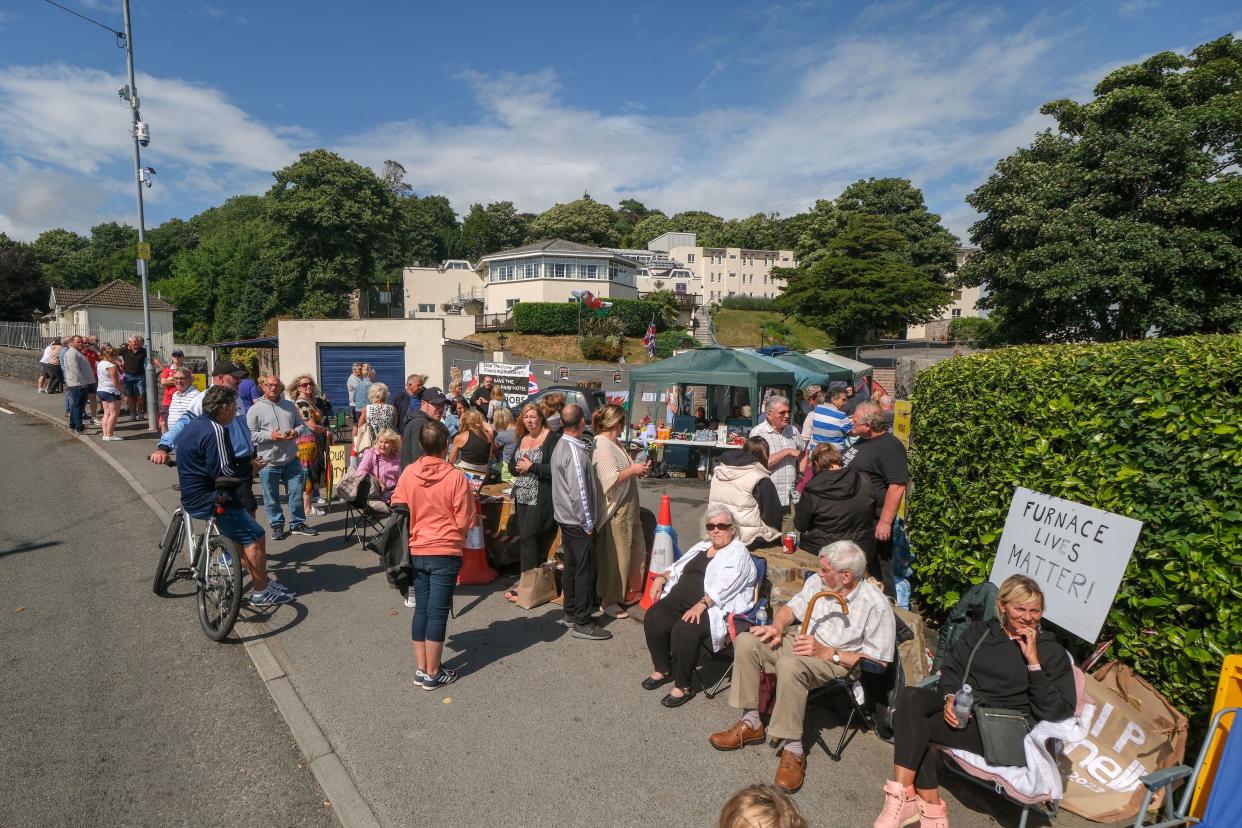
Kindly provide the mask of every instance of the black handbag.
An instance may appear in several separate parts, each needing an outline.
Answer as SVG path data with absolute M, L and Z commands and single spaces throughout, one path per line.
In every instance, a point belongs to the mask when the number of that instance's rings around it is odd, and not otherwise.
M 983 755 L 986 762 L 993 766 L 1026 766 L 1024 740 L 1030 729 L 1030 723 L 1021 711 L 1011 709 L 983 706 L 976 704 L 972 712 L 976 719 L 983 747 Z M 969 683 L 969 674 L 976 652 L 990 634 L 990 628 L 986 629 L 972 650 L 963 674 L 963 683 Z

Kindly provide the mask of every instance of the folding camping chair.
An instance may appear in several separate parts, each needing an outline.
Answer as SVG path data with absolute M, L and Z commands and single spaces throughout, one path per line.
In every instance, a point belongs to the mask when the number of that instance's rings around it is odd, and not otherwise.
M 811 691 L 807 700 L 808 708 L 813 702 L 827 702 L 843 696 L 849 702 L 849 710 L 834 751 L 828 744 L 824 737 L 822 728 L 815 728 L 815 740 L 834 761 L 840 761 L 843 751 L 856 733 L 875 729 L 874 717 L 868 712 L 865 691 L 862 700 L 855 693 L 855 685 L 859 680 L 851 675 L 833 679 L 823 686 Z M 863 672 L 880 675 L 886 671 L 887 665 L 863 657 L 859 663 Z M 865 682 L 859 685 L 865 688 Z
M 1239 706 L 1220 709 L 1214 717 L 1193 768 L 1183 765 L 1158 770 L 1139 779 L 1146 789 L 1142 805 L 1133 824 L 1134 828 L 1170 828 L 1174 826 L 1195 825 L 1199 828 L 1231 828 L 1242 825 L 1242 787 L 1236 783 L 1242 776 L 1242 736 L 1238 735 L 1239 725 L 1238 720 Z M 1223 741 L 1211 787 L 1206 789 L 1206 802 L 1201 820 L 1190 815 L 1189 810 L 1195 791 L 1203 781 L 1200 777 L 1215 735 L 1224 717 L 1230 714 L 1234 716 L 1232 727 L 1220 734 Z M 1150 825 L 1144 825 L 1144 819 L 1155 792 L 1163 788 L 1165 792 L 1164 808 L 1166 820 Z M 1174 808 L 1173 786 L 1185 778 L 1186 784 L 1180 803 Z
M 346 506 L 345 523 L 345 539 L 356 538 L 360 548 L 366 548 L 371 537 L 379 533 L 391 512 L 382 501 L 375 500 L 370 497 L 372 486 L 377 482 L 372 479 L 371 483 L 362 483 L 354 500 L 342 500 Z M 384 506 L 383 511 L 372 505 L 373 503 Z
M 728 665 L 718 680 L 709 688 L 700 674 L 703 669 L 703 660 L 700 658 L 700 665 L 694 676 L 703 688 L 705 697 L 712 699 L 730 686 L 734 664 L 733 657 L 732 639 L 719 654 L 711 649 L 709 643 L 705 640 L 701 645 L 709 661 L 722 656 L 728 656 Z M 766 607 L 768 602 L 761 595 L 766 576 L 767 562 L 763 557 L 751 555 L 757 574 L 755 600 L 751 607 L 740 616 L 753 625 L 757 624 L 759 611 Z

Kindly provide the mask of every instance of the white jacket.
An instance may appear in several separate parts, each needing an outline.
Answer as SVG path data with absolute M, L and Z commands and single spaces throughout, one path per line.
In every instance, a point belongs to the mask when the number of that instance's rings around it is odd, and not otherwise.
M 713 605 L 707 609 L 713 651 L 718 653 L 728 642 L 727 615 L 745 613 L 754 603 L 757 572 L 748 550 L 740 540 L 735 538 L 733 542 L 718 551 L 707 565 L 704 577 L 704 588 Z M 705 554 L 710 545 L 707 540 L 690 547 L 664 574 L 668 577 L 660 597 L 667 595 L 679 579 L 686 565 L 700 553 Z
M 772 528 L 763 522 L 759 506 L 753 494 L 754 487 L 761 479 L 770 478 L 770 473 L 756 462 L 742 467 L 723 464 L 716 465 L 709 490 L 709 502 L 725 504 L 732 509 L 738 521 L 738 536 L 743 544 L 748 545 L 760 537 L 772 542 L 781 536 L 780 530 Z

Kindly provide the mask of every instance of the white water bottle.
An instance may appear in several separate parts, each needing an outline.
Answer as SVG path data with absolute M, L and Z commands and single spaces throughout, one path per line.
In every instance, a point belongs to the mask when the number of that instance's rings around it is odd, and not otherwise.
M 760 607 L 756 615 L 757 621 L 757 626 L 766 626 L 768 622 L 768 614 L 766 605 Z
M 960 690 L 954 697 L 953 709 L 958 722 L 957 729 L 961 729 L 965 728 L 971 716 L 971 712 L 974 705 L 972 689 L 969 684 L 963 684 Z

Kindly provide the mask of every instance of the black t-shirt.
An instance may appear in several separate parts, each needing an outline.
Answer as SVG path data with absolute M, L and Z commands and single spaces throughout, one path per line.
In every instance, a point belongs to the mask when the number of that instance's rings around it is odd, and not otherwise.
M 710 561 L 706 549 L 696 555 L 683 569 L 680 577 L 664 600 L 670 601 L 673 606 L 681 612 L 689 609 L 705 595 L 704 583 L 706 568 Z
M 905 447 L 890 431 L 881 436 L 860 440 L 846 452 L 845 462 L 849 467 L 854 468 L 871 484 L 876 497 L 875 514 L 879 515 L 882 509 L 888 485 L 907 485 L 910 479 Z
M 145 370 L 146 352 L 145 347 L 141 347 L 136 351 L 132 351 L 127 347 L 120 351 L 123 364 L 123 370 L 126 375 L 142 376 Z

